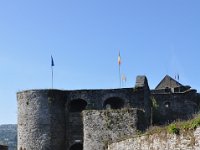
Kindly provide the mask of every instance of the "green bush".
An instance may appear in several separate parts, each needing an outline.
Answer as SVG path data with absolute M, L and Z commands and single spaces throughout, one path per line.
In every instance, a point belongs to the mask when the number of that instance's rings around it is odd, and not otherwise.
M 178 134 L 180 133 L 180 129 L 175 125 L 177 124 L 172 124 L 168 126 L 168 131 L 169 133 Z
M 199 125 L 200 127 L 200 118 L 197 118 L 195 119 L 191 122 L 190 129 L 193 129 L 191 130 L 196 129 Z

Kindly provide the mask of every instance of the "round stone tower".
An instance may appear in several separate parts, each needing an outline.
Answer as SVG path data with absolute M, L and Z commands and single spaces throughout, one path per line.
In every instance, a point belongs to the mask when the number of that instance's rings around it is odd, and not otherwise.
M 65 119 L 65 106 L 66 94 L 64 91 L 56 90 L 30 90 L 17 93 L 18 111 L 18 150 L 65 150 L 65 128 L 66 124 Z

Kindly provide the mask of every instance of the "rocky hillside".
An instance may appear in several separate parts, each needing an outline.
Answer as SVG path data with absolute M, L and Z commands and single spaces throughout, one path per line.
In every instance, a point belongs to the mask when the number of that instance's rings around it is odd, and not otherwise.
M 9 150 L 16 150 L 17 148 L 17 125 L 15 124 L 3 124 L 5 125 L 0 125 L 0 145 L 7 145 L 9 146 Z

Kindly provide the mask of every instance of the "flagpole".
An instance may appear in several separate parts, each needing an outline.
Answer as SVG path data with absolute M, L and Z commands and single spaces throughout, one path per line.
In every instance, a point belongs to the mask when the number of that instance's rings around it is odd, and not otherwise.
M 53 71 L 54 63 L 52 55 L 51 56 L 51 64 L 52 76 L 52 90 L 53 88 L 53 74 L 54 76 Z
M 119 72 L 119 85 L 121 89 L 121 69 L 120 71 L 121 67 L 120 69 L 121 65 L 121 61 L 120 50 L 119 53 L 118 58 Z
M 53 88 L 53 66 L 51 66 L 52 74 L 52 90 Z
M 119 83 L 121 89 L 121 75 L 120 64 L 119 65 Z

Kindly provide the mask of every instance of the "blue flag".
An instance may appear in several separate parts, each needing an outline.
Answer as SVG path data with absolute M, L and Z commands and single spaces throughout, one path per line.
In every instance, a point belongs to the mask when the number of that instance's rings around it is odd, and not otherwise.
M 51 58 L 51 66 L 54 66 L 54 61 L 52 55 Z

